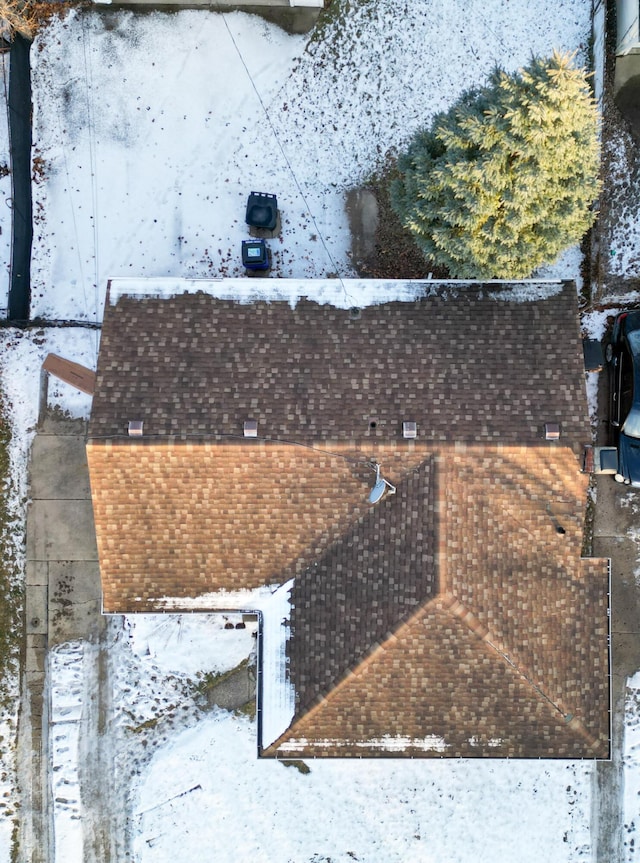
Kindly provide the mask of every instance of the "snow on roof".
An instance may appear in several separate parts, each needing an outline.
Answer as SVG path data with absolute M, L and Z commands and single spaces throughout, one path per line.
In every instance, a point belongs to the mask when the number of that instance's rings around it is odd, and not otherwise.
M 245 278 L 219 279 L 188 279 L 167 277 L 163 278 L 116 278 L 109 281 L 109 303 L 114 306 L 121 297 L 135 297 L 141 299 L 167 299 L 178 295 L 202 292 L 215 298 L 235 301 L 244 305 L 260 301 L 286 301 L 294 308 L 299 300 L 304 298 L 322 305 L 330 305 L 340 309 L 362 308 L 394 301 L 411 302 L 426 296 L 455 294 L 466 288 L 478 289 L 487 286 L 495 286 L 496 290 L 488 293 L 493 299 L 514 302 L 534 302 L 548 298 L 560 292 L 563 284 L 557 279 L 531 279 L 515 282 L 508 280 L 382 280 L 360 279 L 249 279 Z
M 448 746 L 444 739 L 436 735 L 428 735 L 421 739 L 410 737 L 389 734 L 378 738 L 374 738 L 363 741 L 352 742 L 341 739 L 309 740 L 304 738 L 290 739 L 287 743 L 288 748 L 293 752 L 305 753 L 310 745 L 320 749 L 325 748 L 329 750 L 359 747 L 369 750 L 378 750 L 382 753 L 405 753 L 409 747 L 415 750 L 444 753 Z

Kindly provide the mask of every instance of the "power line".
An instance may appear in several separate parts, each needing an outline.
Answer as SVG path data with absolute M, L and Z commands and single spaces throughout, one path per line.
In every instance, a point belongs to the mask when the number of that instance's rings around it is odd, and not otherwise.
M 332 265 L 346 297 L 349 296 L 337 264 L 328 247 L 322 232 L 311 209 L 305 194 L 282 144 L 253 77 L 250 72 L 244 58 L 228 24 L 226 14 L 222 14 L 224 23 L 235 50 L 243 66 L 256 95 L 282 156 L 311 219 L 325 251 Z

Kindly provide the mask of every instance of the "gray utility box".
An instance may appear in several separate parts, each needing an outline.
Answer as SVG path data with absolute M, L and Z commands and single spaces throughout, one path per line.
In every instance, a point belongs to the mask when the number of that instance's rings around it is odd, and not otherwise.
M 601 447 L 585 446 L 583 456 L 583 471 L 588 473 L 616 475 L 618 468 L 618 453 L 616 447 Z

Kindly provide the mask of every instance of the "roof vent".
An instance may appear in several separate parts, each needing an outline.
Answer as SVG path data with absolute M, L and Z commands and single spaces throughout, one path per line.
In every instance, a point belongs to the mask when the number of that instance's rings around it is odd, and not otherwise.
M 417 436 L 417 423 L 413 421 L 404 421 L 402 424 L 403 438 L 408 439 L 415 439 Z
M 139 437 L 143 436 L 143 421 L 136 420 L 138 421 L 129 421 L 128 426 L 128 435 L 132 437 Z
M 545 423 L 545 439 L 548 441 L 557 441 L 560 437 L 560 427 L 558 423 Z
M 244 421 L 244 425 L 243 429 L 245 438 L 257 438 L 257 421 L 255 420 L 249 419 Z

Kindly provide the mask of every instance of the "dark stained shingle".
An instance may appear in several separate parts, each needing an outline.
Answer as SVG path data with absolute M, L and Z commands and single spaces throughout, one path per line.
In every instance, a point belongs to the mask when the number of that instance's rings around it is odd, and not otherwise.
M 418 301 L 387 303 L 362 309 L 359 319 L 353 320 L 347 311 L 301 299 L 293 310 L 287 302 L 259 302 L 243 305 L 204 294 L 185 294 L 166 299 L 120 298 L 115 306 L 106 309 L 89 435 L 94 439 L 125 434 L 129 419 L 144 420 L 146 434 L 213 439 L 217 435 L 241 435 L 245 419 L 257 419 L 259 436 L 305 442 L 393 440 L 399 437 L 402 420 L 417 421 L 419 440 L 436 443 L 449 441 L 531 443 L 540 439 L 545 422 L 560 422 L 565 441 L 582 440 L 587 432 L 584 393 L 576 392 L 575 381 L 583 378 L 573 285 L 538 303 L 494 300 L 495 289 L 467 287 L 454 295 L 433 293 Z

